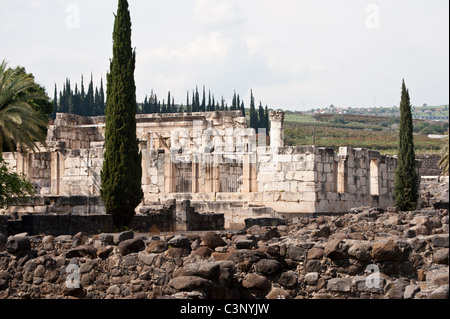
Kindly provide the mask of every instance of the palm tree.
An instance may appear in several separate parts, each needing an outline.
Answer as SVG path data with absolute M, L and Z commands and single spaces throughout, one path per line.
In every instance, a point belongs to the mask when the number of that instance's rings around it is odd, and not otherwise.
M 48 119 L 34 109 L 30 104 L 31 101 L 47 100 L 49 99 L 44 93 L 30 93 L 28 90 L 35 86 L 34 79 L 30 76 L 19 71 L 19 68 L 13 69 L 7 68 L 7 63 L 3 60 L 0 66 L 0 158 L 2 153 L 4 145 L 8 147 L 10 151 L 14 152 L 17 147 L 19 151 L 33 150 L 37 150 L 39 143 L 45 144 L 46 132 L 45 128 L 48 126 Z

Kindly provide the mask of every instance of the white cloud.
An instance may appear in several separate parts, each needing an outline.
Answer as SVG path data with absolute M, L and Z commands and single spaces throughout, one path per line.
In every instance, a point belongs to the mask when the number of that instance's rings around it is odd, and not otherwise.
M 420 0 L 374 1 L 342 0 L 338 1 L 258 0 L 170 0 L 162 2 L 142 1 L 129 1 L 133 26 L 132 35 L 137 54 L 136 81 L 138 101 L 152 90 L 162 97 L 170 90 L 178 104 L 185 101 L 186 91 L 204 85 L 214 93 L 230 99 L 235 89 L 248 102 L 249 91 L 253 87 L 256 98 L 271 107 L 300 107 L 305 99 L 305 106 L 315 107 L 331 105 L 360 106 L 372 104 L 375 96 L 379 105 L 391 106 L 399 102 L 399 86 L 403 77 L 407 80 L 413 103 L 424 104 L 448 103 L 448 57 L 449 53 L 448 20 L 448 1 L 431 0 L 426 3 Z M 5 59 L 13 66 L 21 65 L 34 74 L 37 80 L 51 90 L 55 82 L 59 85 L 68 77 L 77 83 L 82 73 L 86 76 L 92 71 L 95 79 L 108 71 L 112 50 L 113 13 L 117 8 L 117 1 L 105 0 L 18 0 L 10 1 L 0 0 L 0 60 Z M 380 29 L 369 29 L 366 25 L 367 16 L 366 5 L 375 2 L 380 4 Z M 80 29 L 68 29 L 65 23 L 67 18 L 66 6 L 73 3 L 80 7 Z
M 171 57 L 178 58 L 186 62 L 192 62 L 192 60 L 200 60 L 208 62 L 217 61 L 223 60 L 228 55 L 230 47 L 231 47 L 233 40 L 225 37 L 219 32 L 214 32 L 208 35 L 198 37 L 191 42 L 186 45 L 172 51 L 170 55 Z
M 236 1 L 230 0 L 196 0 L 196 3 L 194 11 L 197 15 L 202 23 L 208 26 L 214 26 L 214 27 L 234 24 L 242 22 L 243 18 L 239 12 L 238 7 Z

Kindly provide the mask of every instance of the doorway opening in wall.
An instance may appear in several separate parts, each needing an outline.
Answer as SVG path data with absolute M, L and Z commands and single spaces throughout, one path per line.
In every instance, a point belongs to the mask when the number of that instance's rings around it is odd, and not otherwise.
M 376 159 L 371 159 L 370 162 L 370 194 L 376 196 L 380 195 L 379 194 L 379 161 Z

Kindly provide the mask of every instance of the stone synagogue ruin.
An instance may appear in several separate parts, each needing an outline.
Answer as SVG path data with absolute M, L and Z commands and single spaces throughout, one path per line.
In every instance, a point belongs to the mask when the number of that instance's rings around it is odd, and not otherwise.
M 246 218 L 267 217 L 295 218 L 301 214 L 332 213 L 346 212 L 353 207 L 370 206 L 385 208 L 393 205 L 393 190 L 396 162 L 396 158 L 384 156 L 375 151 L 342 147 L 336 153 L 334 149 L 309 146 L 284 147 L 284 112 L 271 112 L 270 146 L 266 145 L 265 132 L 257 132 L 247 127 L 246 120 L 239 111 L 197 113 L 137 115 L 137 134 L 142 155 L 142 187 L 145 195 L 141 204 L 135 211 L 140 214 L 150 207 L 175 199 L 178 204 L 188 200 L 198 213 L 214 212 L 224 215 L 224 228 L 242 227 Z M 69 213 L 73 215 L 105 214 L 105 209 L 100 198 L 100 177 L 105 146 L 105 117 L 84 117 L 67 114 L 58 114 L 54 124 L 49 127 L 46 148 L 42 147 L 38 152 L 20 153 L 4 153 L 3 156 L 12 171 L 25 174 L 37 187 L 37 196 L 33 203 L 11 207 L 7 212 L 30 213 Z

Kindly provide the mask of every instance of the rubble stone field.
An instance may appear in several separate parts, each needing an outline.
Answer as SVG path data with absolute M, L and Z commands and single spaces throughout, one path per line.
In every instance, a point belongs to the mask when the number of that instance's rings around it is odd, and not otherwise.
M 395 299 L 445 299 L 449 297 L 449 218 L 448 209 L 427 208 L 410 212 L 399 212 L 392 208 L 359 207 L 343 215 L 299 217 L 296 224 L 277 219 L 249 220 L 246 228 L 239 231 L 232 231 L 136 234 L 130 231 L 118 233 L 104 233 L 91 236 L 81 232 L 73 236 L 66 235 L 55 237 L 50 235 L 30 236 L 23 234 L 8 237 L 0 233 L 0 299 L 158 299 L 165 298 L 188 299 Z

